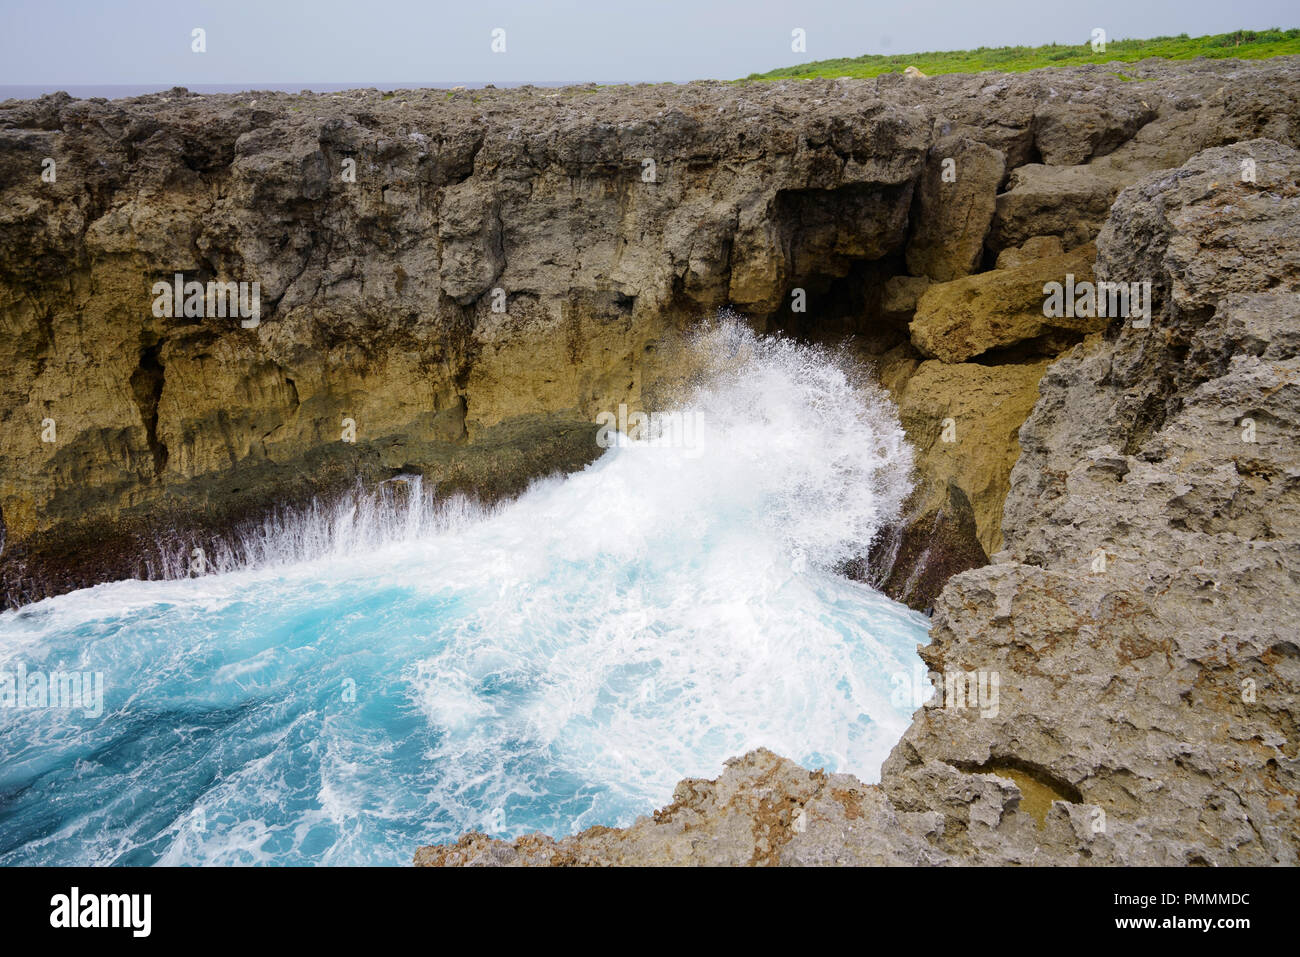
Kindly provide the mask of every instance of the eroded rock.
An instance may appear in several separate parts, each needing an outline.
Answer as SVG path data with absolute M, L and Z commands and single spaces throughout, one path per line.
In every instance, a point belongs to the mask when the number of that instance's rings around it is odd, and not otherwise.
M 1106 327 L 1110 320 L 1105 316 L 1094 315 L 1046 315 L 1045 305 L 1048 298 L 1044 287 L 1048 282 L 1066 283 L 1070 276 L 1075 284 L 1091 282 L 1095 247 L 1087 245 L 1055 257 L 1037 259 L 1011 269 L 998 269 L 931 286 L 922 294 L 909 327 L 912 344 L 924 355 L 955 363 L 1050 335 L 1049 353 L 1058 352 L 1065 336 L 1079 337 Z
M 873 543 L 864 568 L 854 577 L 862 577 L 891 597 L 918 611 L 929 612 L 946 582 L 957 573 L 987 564 L 987 555 L 979 540 L 975 514 L 965 492 L 951 479 L 942 493 L 936 494 L 927 483 L 919 487 L 905 506 L 903 517 Z
M 932 145 L 916 194 L 916 219 L 907 248 L 908 269 L 915 275 L 942 282 L 968 275 L 979 265 L 994 212 L 996 194 L 1005 174 L 1006 158 L 1002 152 L 964 137 L 946 137 Z
M 0 307 L 10 332 L 0 344 L 0 510 L 7 532 L 0 568 L 7 602 L 115 577 L 150 574 L 145 554 L 158 533 L 213 534 L 270 506 L 405 472 L 485 498 L 513 494 L 539 473 L 580 467 L 596 453 L 591 425 L 597 411 L 643 404 L 662 374 L 655 343 L 724 305 L 741 306 L 757 325 L 815 337 L 844 331 L 889 342 L 899 320 L 870 288 L 857 315 L 844 291 L 896 276 L 909 253 L 939 270 L 964 270 L 982 232 L 999 153 L 1017 177 L 999 202 L 986 244 L 990 252 L 1048 233 L 1085 245 L 1113 188 L 1211 145 L 1259 135 L 1295 141 L 1296 72 L 1286 61 L 1128 65 L 1129 84 L 1104 67 L 999 75 L 642 87 L 197 96 L 184 90 L 112 102 L 52 96 L 0 105 Z M 183 278 L 259 282 L 263 309 L 257 327 L 209 318 L 155 317 L 149 309 L 153 282 Z M 954 181 L 969 223 L 926 198 L 935 146 L 952 142 L 971 158 Z M 1063 180 L 1032 189 L 1034 161 L 1087 163 L 1041 168 L 1088 180 L 1075 200 Z M 1089 127 L 1080 153 L 1059 134 L 1081 116 Z M 1069 225 L 1033 197 L 1076 207 Z M 805 290 L 809 312 L 791 315 L 793 289 Z M 344 419 L 356 422 L 356 443 L 340 441 Z M 57 442 L 40 441 L 46 419 L 57 422 Z M 57 180 L 41 180 L 43 159 L 56 161 Z
M 853 860 L 853 848 L 874 845 L 881 860 L 978 864 L 1296 864 L 1300 856 L 1300 763 L 1296 735 L 1300 696 L 1300 447 L 1294 432 L 1300 417 L 1300 151 L 1270 141 L 1254 140 L 1199 153 L 1177 170 L 1151 175 L 1120 195 L 1099 243 L 1097 273 L 1109 277 L 1147 268 L 1162 293 L 1149 329 L 1120 323 L 1090 337 L 1048 368 L 1039 385 L 1041 397 L 1022 429 L 1002 526 L 1005 543 L 991 564 L 953 576 L 936 601 L 931 643 L 920 650 L 937 689 L 885 763 L 879 788 L 888 805 L 872 804 L 870 834 L 847 837 L 842 829 L 817 832 L 823 847 L 801 859 L 820 864 Z M 445 851 L 420 851 L 420 862 L 453 863 Z M 1244 159 L 1255 160 L 1257 182 L 1240 179 Z M 617 830 L 601 836 L 605 846 L 623 846 Z M 772 791 L 752 785 L 751 805 Z M 746 798 L 732 795 L 727 808 L 746 807 Z
M 934 359 L 920 363 L 895 395 L 901 420 L 916 454 L 916 469 L 926 496 L 919 506 L 921 513 L 942 505 L 947 496 L 946 485 L 954 482 L 970 503 L 979 542 L 989 555 L 1002 548 L 1002 514 L 1012 469 L 1020 455 L 1018 432 L 1038 399 L 1038 383 L 1048 365 L 1046 358 L 1003 365 L 971 363 L 948 364 Z
M 762 748 L 729 761 L 717 780 L 686 779 L 676 786 L 673 803 L 623 829 L 595 827 L 557 841 L 543 835 L 530 835 L 511 842 L 496 841 L 480 833 L 467 834 L 455 844 L 420 848 L 415 855 L 416 866 L 550 866 L 669 865 L 757 866 L 931 864 L 945 861 L 924 839 L 927 831 L 939 825 L 936 814 L 899 815 L 876 787 L 863 785 L 853 777 L 807 770 Z

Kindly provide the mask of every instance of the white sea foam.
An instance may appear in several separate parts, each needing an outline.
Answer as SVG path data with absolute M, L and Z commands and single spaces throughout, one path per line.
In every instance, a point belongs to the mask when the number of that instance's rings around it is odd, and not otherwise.
M 416 482 L 354 497 L 338 507 L 288 511 L 208 557 L 222 575 L 101 586 L 0 615 L 0 663 L 68 660 L 107 673 L 105 717 L 68 735 L 51 716 L 26 714 L 0 730 L 7 760 L 0 787 L 24 787 L 24 797 L 0 814 L 0 832 L 21 837 L 0 849 L 0 862 L 405 862 L 416 843 L 448 839 L 467 829 L 570 832 L 595 823 L 620 824 L 665 802 L 681 776 L 717 775 L 724 759 L 761 745 L 803 762 L 872 777 L 909 719 L 891 704 L 891 674 L 910 673 L 927 621 L 833 570 L 896 515 L 908 490 L 911 456 L 889 401 L 830 352 L 756 335 L 725 320 L 705 328 L 691 345 L 702 371 L 678 409 L 696 416 L 703 453 L 645 440 L 619 444 L 578 475 L 540 482 L 513 503 L 491 510 L 436 500 Z M 73 790 L 56 828 L 41 808 L 61 788 Z

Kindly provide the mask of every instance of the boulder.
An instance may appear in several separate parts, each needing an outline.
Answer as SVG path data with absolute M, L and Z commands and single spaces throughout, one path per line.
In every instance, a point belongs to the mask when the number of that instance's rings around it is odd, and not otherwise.
M 1007 191 L 996 197 L 996 210 L 989 236 L 989 247 L 996 251 L 1020 245 L 1032 237 L 1047 235 L 1059 237 L 1066 248 L 1082 245 L 1094 239 L 1120 190 L 1140 174 L 1098 166 L 1051 166 L 1040 164 L 1028 164 L 1015 170 L 1009 178 Z
M 987 564 L 987 556 L 978 539 L 975 516 L 969 500 L 959 486 L 950 480 L 940 495 L 936 495 L 928 485 L 919 487 L 905 507 L 902 519 L 884 532 L 873 544 L 866 562 L 865 578 L 890 597 L 918 611 L 928 611 L 949 578 L 960 572 Z
M 1046 283 L 1065 283 L 1070 275 L 1076 284 L 1091 281 L 1095 246 L 1082 246 L 1061 255 L 1036 260 L 1011 269 L 994 270 L 929 287 L 921 297 L 909 328 L 912 343 L 922 354 L 949 362 L 961 362 L 984 353 L 1055 334 L 1080 336 L 1106 327 L 1111 319 L 1097 316 L 1045 316 Z
M 1069 98 L 1060 97 L 1049 99 L 1034 112 L 1034 141 L 1044 163 L 1053 166 L 1074 166 L 1111 152 L 1130 139 L 1144 126 L 1157 116 L 1157 110 L 1137 91 L 1122 92 L 1112 89 L 1094 89 L 1074 94 Z
M 1063 255 L 1064 249 L 1060 238 L 1056 236 L 1036 236 L 1029 239 L 1017 247 L 1010 247 L 999 253 L 995 265 L 995 269 L 1010 269 L 1025 265 L 1037 259 L 1048 258 Z

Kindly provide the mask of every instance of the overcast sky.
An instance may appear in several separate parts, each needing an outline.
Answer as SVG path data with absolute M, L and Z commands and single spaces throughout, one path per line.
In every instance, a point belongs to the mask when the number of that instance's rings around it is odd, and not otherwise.
M 471 0 L 0 0 L 0 84 L 132 84 L 293 83 L 603 81 L 730 79 L 784 65 L 833 57 L 1040 43 L 1086 43 L 1092 28 L 1102 26 L 1111 39 L 1300 25 L 1295 0 L 1253 0 L 1249 3 L 1201 0 L 858 0 Z M 791 52 L 791 30 L 806 30 L 807 53 Z M 206 30 L 206 53 L 191 52 L 191 30 Z M 493 28 L 505 29 L 505 53 L 491 52 Z

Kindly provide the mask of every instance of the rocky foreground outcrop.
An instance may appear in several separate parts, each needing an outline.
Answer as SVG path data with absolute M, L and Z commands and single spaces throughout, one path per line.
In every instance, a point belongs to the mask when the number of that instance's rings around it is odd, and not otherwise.
M 1149 326 L 1140 316 L 1116 319 L 1046 369 L 1038 400 L 1023 427 L 993 564 L 956 574 L 937 597 L 931 643 L 921 649 L 937 690 L 886 761 L 879 786 L 803 768 L 763 750 L 732 761 L 717 781 L 683 780 L 669 806 L 625 829 L 594 828 L 557 841 L 534 834 L 508 843 L 471 833 L 453 845 L 420 848 L 416 864 L 1297 864 L 1300 844 L 1300 440 L 1300 151 L 1266 138 L 1200 152 L 1178 168 L 1147 175 L 1121 193 L 1100 232 L 1095 272 L 1100 279 L 1152 282 L 1155 305 Z
M 11 605 L 109 578 L 163 574 L 161 539 L 179 554 L 279 505 L 406 473 L 486 499 L 512 494 L 540 473 L 578 468 L 596 456 L 594 419 L 601 411 L 652 406 L 658 383 L 675 373 L 663 342 L 724 305 L 740 310 L 759 328 L 819 340 L 848 339 L 894 393 L 918 456 L 922 482 L 908 514 L 932 524 L 955 484 L 972 508 L 976 543 L 964 522 L 948 523 L 954 547 L 931 568 L 873 568 L 878 580 L 930 583 L 905 595 L 915 607 L 928 607 L 947 572 L 1002 548 L 1002 502 L 1019 448 L 1016 436 L 1046 362 L 1100 327 L 1096 322 L 1042 322 L 1031 293 L 1084 261 L 1117 192 L 1150 171 L 1178 166 L 1204 148 L 1260 137 L 1296 146 L 1300 71 L 1286 58 L 1271 61 L 1120 64 L 1015 75 L 640 87 L 197 96 L 181 91 L 111 102 L 54 96 L 0 105 L 0 599 Z M 154 285 L 257 282 L 257 317 L 160 308 Z

